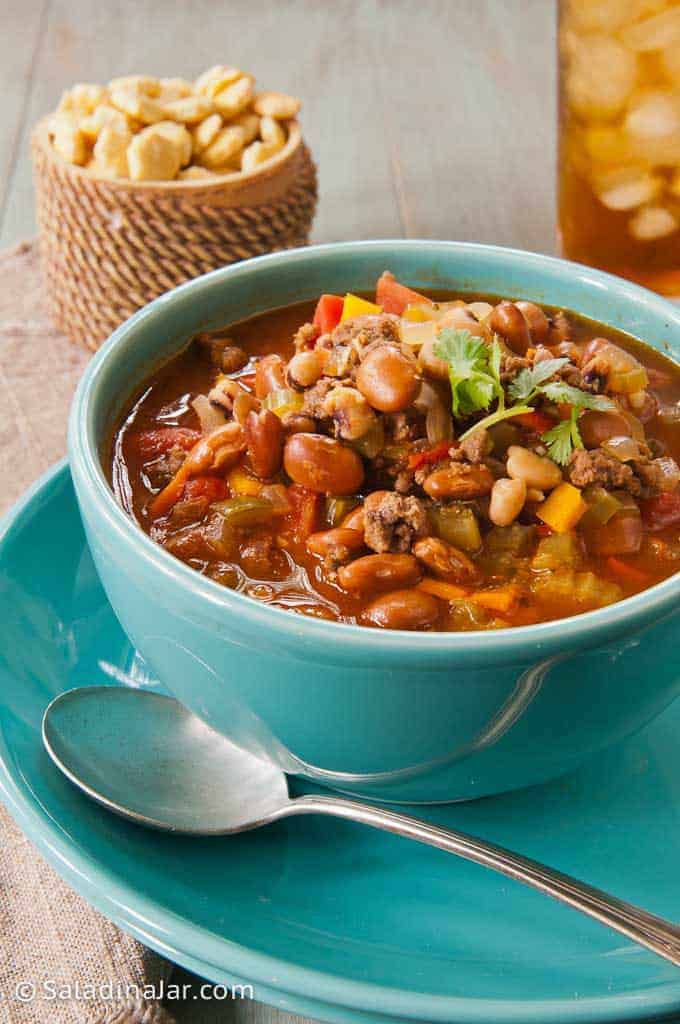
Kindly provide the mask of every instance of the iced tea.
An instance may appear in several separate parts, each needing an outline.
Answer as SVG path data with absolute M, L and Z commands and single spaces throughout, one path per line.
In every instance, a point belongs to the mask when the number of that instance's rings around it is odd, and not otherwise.
M 680 298 L 680 0 L 561 0 L 559 31 L 560 68 L 559 223 L 564 256 L 636 280 L 667 295 Z

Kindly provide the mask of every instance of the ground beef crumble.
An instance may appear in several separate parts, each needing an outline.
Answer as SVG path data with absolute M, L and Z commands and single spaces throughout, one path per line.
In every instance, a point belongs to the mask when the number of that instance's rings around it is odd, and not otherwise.
M 413 496 L 405 496 L 392 492 L 374 492 L 367 497 L 364 504 L 365 528 L 365 541 L 367 546 L 376 552 L 408 552 L 415 540 L 426 535 L 429 529 L 429 524 L 425 505 L 421 500 Z
M 573 453 L 568 469 L 568 474 L 571 482 L 574 486 L 582 488 L 595 483 L 600 484 L 609 489 L 619 489 L 624 490 L 635 496 L 639 496 L 642 488 L 639 480 L 630 466 L 605 453 L 599 449 L 589 451 L 585 450 L 578 450 Z
M 354 317 L 341 322 L 331 334 L 333 346 L 347 345 L 355 341 L 365 348 L 372 345 L 390 343 L 401 346 L 401 337 L 399 323 L 399 318 L 391 314 L 380 314 Z

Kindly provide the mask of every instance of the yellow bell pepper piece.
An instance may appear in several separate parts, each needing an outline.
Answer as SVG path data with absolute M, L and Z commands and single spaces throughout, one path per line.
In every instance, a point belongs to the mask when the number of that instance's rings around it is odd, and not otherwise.
M 263 486 L 257 479 L 252 476 L 241 466 L 237 466 L 228 474 L 227 480 L 232 497 L 240 496 L 258 496 Z
M 536 516 L 549 526 L 555 533 L 565 533 L 574 528 L 589 506 L 582 498 L 580 490 L 567 482 L 562 482 L 536 510 Z
M 432 320 L 435 318 L 426 313 L 422 305 L 409 304 L 404 311 L 402 315 L 403 319 L 413 322 L 420 323 Z
M 341 322 L 351 318 L 363 315 L 375 315 L 382 312 L 382 307 L 364 299 L 351 293 L 346 293 L 344 300 Z

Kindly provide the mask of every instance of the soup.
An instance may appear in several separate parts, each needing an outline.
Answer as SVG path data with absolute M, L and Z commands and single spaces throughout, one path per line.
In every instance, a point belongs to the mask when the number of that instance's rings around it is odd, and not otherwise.
M 144 382 L 113 433 L 106 455 L 115 494 L 125 509 L 157 543 L 202 574 L 255 599 L 302 614 L 377 628 L 464 631 L 528 625 L 603 607 L 657 583 L 680 569 L 680 372 L 670 360 L 631 337 L 568 312 L 521 301 L 419 294 L 384 272 L 373 297 L 324 295 L 315 303 L 298 303 L 198 337 Z

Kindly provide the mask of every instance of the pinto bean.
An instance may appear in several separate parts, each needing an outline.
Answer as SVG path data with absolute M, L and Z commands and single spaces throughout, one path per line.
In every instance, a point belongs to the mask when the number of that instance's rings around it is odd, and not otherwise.
M 582 413 L 578 424 L 582 439 L 587 449 L 597 448 L 604 442 L 615 436 L 629 436 L 631 431 L 629 424 L 623 415 L 615 412 L 607 412 L 590 410 Z
M 354 494 L 359 490 L 364 478 L 364 470 L 361 458 L 355 451 L 338 441 L 320 434 L 296 433 L 289 437 L 284 446 L 284 467 L 288 475 L 294 482 L 311 490 L 334 495 Z
M 314 433 L 316 430 L 316 422 L 312 417 L 293 411 L 288 411 L 280 418 L 286 435 L 297 433 Z
M 421 562 L 435 575 L 445 580 L 459 583 L 470 582 L 479 577 L 479 572 L 476 565 L 466 554 L 439 538 L 432 536 L 428 536 L 417 541 L 413 547 L 413 554 Z
M 345 516 L 340 527 L 344 529 L 349 529 L 359 531 L 363 537 L 365 526 L 365 515 L 363 506 L 359 505 Z
M 264 398 L 273 390 L 285 387 L 285 362 L 279 355 L 269 354 L 258 360 L 255 372 L 255 393 L 257 398 Z
M 488 468 L 484 465 L 452 464 L 454 465 L 437 470 L 428 476 L 423 484 L 423 488 L 428 495 L 436 500 L 451 498 L 462 500 L 468 500 L 488 494 L 491 490 L 494 482 L 493 476 Z
M 390 554 L 384 553 L 363 556 L 338 570 L 338 582 L 345 590 L 360 593 L 376 592 L 413 585 L 420 580 L 422 573 L 416 558 L 408 554 Z
M 514 352 L 520 355 L 524 355 L 531 342 L 529 327 L 521 310 L 512 302 L 504 300 L 494 307 L 488 322 L 491 330 L 500 335 Z
M 321 349 L 313 349 L 299 352 L 288 361 L 287 376 L 292 387 L 305 388 L 312 386 L 319 380 L 323 373 L 324 366 L 328 356 L 328 351 Z
M 247 444 L 247 450 L 254 473 L 261 479 L 268 479 L 275 475 L 281 467 L 282 461 L 284 437 L 282 424 L 278 417 L 270 410 L 259 412 L 251 411 L 246 418 L 245 429 Z
M 439 329 L 446 328 L 450 328 L 462 330 L 467 330 L 472 336 L 484 337 L 484 327 L 470 311 L 465 305 L 453 307 L 445 312 L 439 321 Z
M 546 491 L 554 489 L 562 480 L 562 474 L 558 466 L 548 458 L 539 456 L 524 447 L 512 445 L 508 450 L 508 457 L 506 465 L 508 476 L 513 479 L 522 479 L 528 487 Z
M 369 352 L 360 365 L 356 374 L 356 386 L 373 408 L 383 412 L 397 412 L 405 409 L 412 404 L 419 387 L 416 363 L 393 345 L 382 345 Z
M 523 315 L 529 329 L 531 341 L 534 346 L 546 344 L 550 333 L 550 322 L 541 307 L 532 302 L 522 300 L 514 303 Z
M 197 442 L 188 454 L 184 464 L 189 476 L 199 475 L 205 472 L 218 471 L 226 471 L 234 465 L 239 459 L 246 447 L 246 441 L 243 428 L 236 421 L 217 428 Z
M 489 506 L 489 517 L 492 523 L 497 526 L 508 526 L 513 523 L 521 511 L 527 498 L 527 487 L 524 479 L 515 479 L 501 478 L 494 483 Z
M 424 630 L 434 625 L 439 616 L 439 605 L 434 597 L 417 589 L 405 590 L 401 589 L 380 596 L 366 607 L 361 617 L 364 623 L 386 629 Z
M 338 560 L 343 561 L 352 554 L 358 552 L 364 545 L 363 533 L 353 529 L 340 527 L 310 534 L 306 542 L 306 547 L 309 552 L 324 557 L 335 557 L 342 555 Z

